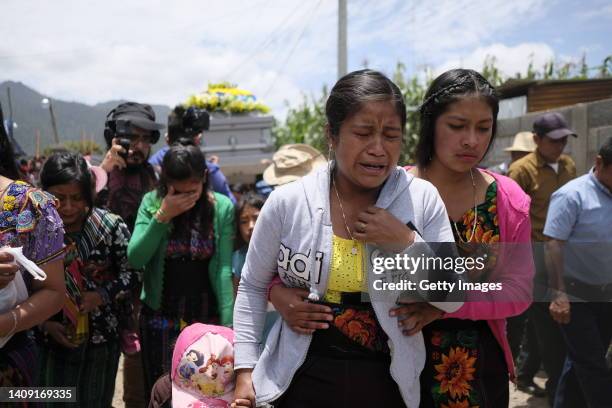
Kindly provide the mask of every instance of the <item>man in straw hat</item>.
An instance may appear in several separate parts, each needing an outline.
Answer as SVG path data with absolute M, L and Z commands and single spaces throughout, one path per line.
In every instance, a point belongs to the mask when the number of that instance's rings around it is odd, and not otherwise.
M 525 132 L 520 132 L 515 135 L 512 145 L 504 150 L 505 152 L 509 152 L 511 157 L 510 162 L 506 161 L 488 169 L 500 174 L 506 175 L 511 164 L 532 152 L 536 149 L 536 145 L 534 142 L 532 132 L 524 131 Z
M 323 154 L 316 149 L 306 144 L 288 144 L 280 147 L 278 151 L 274 153 L 272 163 L 266 169 L 263 174 L 264 181 L 271 186 L 279 186 L 297 180 L 323 166 L 327 165 L 327 161 Z

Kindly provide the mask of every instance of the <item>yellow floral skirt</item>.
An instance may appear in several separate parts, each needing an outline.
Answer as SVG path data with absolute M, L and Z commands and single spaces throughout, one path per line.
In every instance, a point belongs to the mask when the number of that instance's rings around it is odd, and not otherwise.
M 421 408 L 470 408 L 507 407 L 509 403 L 509 383 L 507 367 L 502 350 L 486 322 L 454 319 L 444 319 L 432 323 L 423 330 L 427 353 L 426 364 L 421 376 Z

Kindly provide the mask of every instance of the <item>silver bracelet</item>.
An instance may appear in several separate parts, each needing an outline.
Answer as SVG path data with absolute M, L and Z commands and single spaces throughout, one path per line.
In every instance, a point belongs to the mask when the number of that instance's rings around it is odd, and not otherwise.
M 18 321 L 17 313 L 16 313 L 15 309 L 13 309 L 10 311 L 12 318 L 13 316 L 13 325 L 12 329 L 3 337 L 9 337 L 13 335 L 14 334 L 17 327 Z

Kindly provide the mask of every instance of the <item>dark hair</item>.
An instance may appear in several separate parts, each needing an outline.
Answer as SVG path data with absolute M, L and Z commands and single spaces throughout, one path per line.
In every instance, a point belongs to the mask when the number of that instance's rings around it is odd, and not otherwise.
M 434 148 L 435 125 L 439 116 L 443 114 L 452 103 L 465 96 L 472 95 L 482 97 L 490 107 L 493 115 L 492 138 L 487 148 L 487 152 L 492 145 L 496 134 L 497 124 L 497 117 L 499 109 L 499 100 L 494 87 L 479 73 L 470 69 L 452 69 L 438 76 L 430 85 L 425 95 L 424 100 L 419 110 L 420 116 L 420 123 L 419 138 L 416 148 L 416 162 L 421 167 L 428 166 L 433 156 Z
M 13 180 L 17 180 L 20 179 L 20 174 L 15 161 L 15 157 L 13 148 L 7 132 L 4 125 L 4 120 L 2 108 L 0 104 L 0 175 L 7 177 Z
M 204 360 L 204 354 L 197 350 L 193 349 L 192 349 L 188 351 L 186 355 L 188 355 L 192 353 L 196 354 L 197 359 L 195 362 L 195 363 L 197 366 L 201 366 L 203 364 Z
M 340 128 L 343 122 L 357 112 L 366 102 L 375 101 L 390 101 L 393 103 L 397 113 L 400 118 L 402 129 L 404 132 L 406 121 L 406 108 L 403 96 L 399 88 L 388 78 L 380 72 L 367 69 L 352 72 L 339 79 L 332 89 L 326 103 L 325 111 L 330 134 L 335 137 L 339 135 Z
M 248 206 L 261 210 L 265 202 L 265 198 L 257 193 L 251 191 L 244 194 L 241 198 L 236 208 L 236 224 L 237 228 L 235 242 L 235 249 L 240 249 L 248 244 L 242 238 L 240 231 L 240 217 L 244 209 Z
M 69 184 L 75 182 L 80 186 L 82 194 L 91 212 L 94 206 L 94 194 L 95 182 L 85 159 L 79 153 L 73 153 L 63 152 L 54 154 L 47 159 L 43 165 L 40 174 L 41 189 L 46 190 L 57 185 Z
M 231 191 L 234 192 L 242 194 L 246 194 L 250 192 L 251 192 L 251 187 L 248 185 L 244 183 L 238 182 L 239 183 L 232 184 L 230 187 Z
M 213 206 L 208 196 L 209 186 L 207 168 L 204 153 L 190 141 L 182 141 L 182 143 L 177 143 L 173 144 L 163 158 L 158 189 L 158 195 L 162 198 L 168 194 L 168 183 L 174 181 L 180 181 L 187 180 L 191 178 L 201 178 L 203 186 L 202 194 L 194 207 L 190 210 L 174 218 L 172 222 L 176 232 L 179 234 L 188 234 L 192 228 L 198 229 L 203 235 L 207 233 L 212 224 Z
M 607 166 L 612 164 L 612 137 L 607 138 L 602 145 L 599 150 L 598 155 L 602 157 L 603 165 Z

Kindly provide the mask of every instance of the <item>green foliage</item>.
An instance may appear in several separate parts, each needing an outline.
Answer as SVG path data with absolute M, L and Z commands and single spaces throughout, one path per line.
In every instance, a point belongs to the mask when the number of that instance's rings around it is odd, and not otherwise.
M 419 76 L 413 76 L 409 78 L 406 75 L 404 63 L 398 62 L 395 69 L 392 79 L 398 86 L 402 92 L 407 109 L 407 118 L 406 127 L 404 135 L 404 146 L 400 158 L 400 164 L 406 164 L 413 163 L 415 150 L 418 139 L 419 125 L 419 121 L 418 108 L 423 100 L 427 89 L 432 80 L 430 72 L 426 71 L 423 74 L 424 79 L 420 79 Z
M 78 141 L 69 141 L 64 143 L 67 149 L 71 150 L 76 151 L 84 155 L 91 154 L 102 154 L 104 151 L 101 146 L 92 140 L 82 140 Z
M 500 70 L 496 66 L 497 60 L 495 56 L 487 55 L 484 60 L 483 67 L 481 73 L 493 86 L 498 86 L 502 84 L 505 80 Z
M 514 79 L 540 80 L 583 80 L 595 77 L 598 78 L 607 78 L 612 77 L 612 55 L 605 58 L 601 66 L 589 67 L 586 61 L 586 56 L 584 53 L 578 62 L 564 62 L 562 63 L 551 60 L 547 61 L 539 71 L 534 68 L 533 55 L 530 56 L 527 72 L 525 76 L 520 73 L 516 73 Z M 508 78 L 501 76 L 502 81 L 497 84 L 497 77 L 491 81 L 490 70 L 487 69 L 487 60 L 483 69 L 483 75 L 495 85 L 498 85 L 506 81 Z
M 327 144 L 325 136 L 325 126 L 326 122 L 325 111 L 325 104 L 328 94 L 327 88 L 323 86 L 321 96 L 317 98 L 310 96 L 303 95 L 300 105 L 295 108 L 290 108 L 284 122 L 273 129 L 273 135 L 277 148 L 285 144 L 296 143 L 302 143 L 311 145 L 323 153 L 327 152 Z

